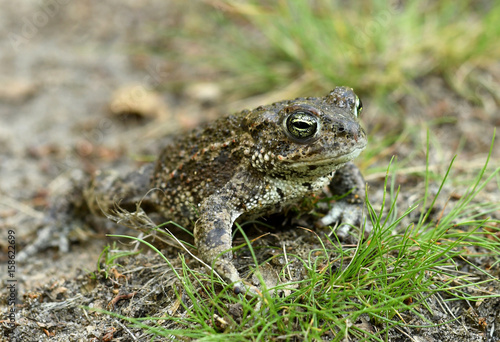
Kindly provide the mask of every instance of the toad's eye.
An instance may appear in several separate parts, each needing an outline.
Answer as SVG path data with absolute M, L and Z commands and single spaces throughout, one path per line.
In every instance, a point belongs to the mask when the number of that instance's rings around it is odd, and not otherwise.
M 354 115 L 357 117 L 359 117 L 361 114 L 363 107 L 362 102 L 358 96 L 356 96 L 355 102 Z
M 315 135 L 318 130 L 318 117 L 308 112 L 299 110 L 294 112 L 290 114 L 286 120 L 286 128 L 289 134 L 294 138 L 300 141 L 305 141 L 311 138 Z

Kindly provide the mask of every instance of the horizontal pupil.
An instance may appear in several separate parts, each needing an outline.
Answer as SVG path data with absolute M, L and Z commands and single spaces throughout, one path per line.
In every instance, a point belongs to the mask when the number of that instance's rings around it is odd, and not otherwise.
M 296 120 L 295 122 L 294 120 L 294 124 L 297 129 L 306 129 L 310 127 L 312 125 L 309 122 L 305 121 Z

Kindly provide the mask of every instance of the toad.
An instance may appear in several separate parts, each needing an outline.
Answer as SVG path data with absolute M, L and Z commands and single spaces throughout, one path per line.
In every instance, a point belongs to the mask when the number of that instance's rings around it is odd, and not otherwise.
M 359 122 L 362 106 L 361 101 L 350 87 L 337 87 L 323 97 L 299 98 L 278 102 L 224 117 L 177 138 L 169 145 L 165 147 L 157 160 L 123 177 L 118 177 L 112 172 L 101 172 L 82 193 L 87 206 L 95 215 L 112 211 L 117 205 L 125 207 L 146 207 L 179 224 L 192 229 L 199 257 L 233 285 L 235 294 L 256 289 L 243 281 L 233 262 L 232 243 L 233 223 L 283 211 L 300 202 L 307 196 L 320 193 L 326 188 L 333 195 L 345 195 L 333 204 L 329 212 L 319 220 L 320 226 L 342 221 L 337 233 L 341 238 L 348 235 L 350 227 L 362 225 L 365 183 L 361 174 L 351 161 L 358 156 L 367 144 L 367 137 Z

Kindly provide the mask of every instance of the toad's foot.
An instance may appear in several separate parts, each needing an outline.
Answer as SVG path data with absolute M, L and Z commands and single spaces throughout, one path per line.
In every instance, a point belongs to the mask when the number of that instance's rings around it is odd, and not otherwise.
M 71 230 L 68 226 L 63 226 L 55 224 L 46 223 L 47 225 L 39 230 L 36 237 L 35 241 L 30 244 L 23 249 L 19 252 L 17 257 L 19 261 L 24 261 L 37 254 L 50 248 L 57 247 L 63 253 L 69 252 L 69 240 L 68 236 Z
M 335 222 L 340 222 L 340 226 L 337 228 L 336 233 L 339 238 L 343 240 L 347 239 L 352 228 L 353 227 L 364 227 L 363 234 L 366 239 L 372 230 L 372 223 L 367 219 L 365 223 L 362 203 L 349 203 L 345 201 L 338 201 L 324 217 L 318 222 L 322 226 L 328 226 Z
M 60 252 L 65 253 L 69 251 L 70 247 L 70 241 L 74 235 L 79 235 L 71 233 L 81 231 L 82 226 L 82 222 L 74 219 L 75 213 L 81 210 L 83 200 L 81 199 L 82 189 L 86 185 L 84 172 L 79 170 L 73 170 L 67 177 L 57 183 L 58 185 L 55 190 L 51 190 L 49 201 L 50 205 L 43 219 L 34 223 L 37 228 L 35 238 L 24 249 L 19 252 L 18 259 L 23 261 L 50 248 L 58 248 Z
M 233 286 L 233 290 L 235 294 L 243 294 L 247 296 L 253 297 L 258 296 L 262 296 L 261 292 L 257 287 L 247 283 L 243 281 L 240 277 L 239 273 L 234 265 L 232 261 L 232 257 L 228 259 L 228 252 L 214 262 L 214 267 L 215 271 L 222 275 L 226 279 L 232 282 Z

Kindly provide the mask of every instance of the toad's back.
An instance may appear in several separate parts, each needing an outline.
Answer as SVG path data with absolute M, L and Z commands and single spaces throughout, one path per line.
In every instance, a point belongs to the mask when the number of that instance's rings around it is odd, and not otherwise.
M 162 191 L 155 191 L 153 198 L 166 217 L 174 218 L 179 222 L 195 219 L 197 205 L 217 190 L 222 188 L 231 178 L 237 169 L 245 166 L 242 148 L 242 141 L 249 138 L 241 129 L 240 125 L 246 112 L 242 112 L 237 114 L 222 118 L 210 124 L 199 128 L 187 135 L 178 138 L 163 150 L 156 164 L 151 186 Z

